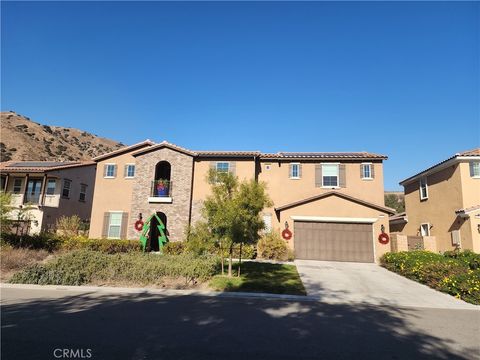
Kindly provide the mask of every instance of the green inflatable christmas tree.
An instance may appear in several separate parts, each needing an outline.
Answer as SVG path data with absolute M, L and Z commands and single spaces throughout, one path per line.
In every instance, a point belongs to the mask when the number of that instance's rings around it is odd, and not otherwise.
M 154 251 L 162 252 L 163 246 L 169 241 L 167 236 L 165 233 L 166 229 L 165 226 L 157 214 L 153 213 L 145 222 L 143 226 L 142 231 L 140 238 L 140 241 L 142 245 L 143 251 L 147 252 Z

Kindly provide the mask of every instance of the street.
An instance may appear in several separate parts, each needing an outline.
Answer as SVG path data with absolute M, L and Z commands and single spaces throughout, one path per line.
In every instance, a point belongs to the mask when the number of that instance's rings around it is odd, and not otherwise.
M 7 360 L 68 358 L 64 355 L 74 355 L 78 358 L 105 359 L 347 359 L 411 359 L 426 358 L 449 359 L 479 359 L 480 312 L 476 310 L 409 307 L 400 308 L 389 305 L 355 304 L 328 304 L 310 300 L 293 300 L 227 296 L 169 295 L 142 293 L 123 293 L 115 291 L 93 291 L 89 289 L 29 289 L 2 287 L 2 359 Z

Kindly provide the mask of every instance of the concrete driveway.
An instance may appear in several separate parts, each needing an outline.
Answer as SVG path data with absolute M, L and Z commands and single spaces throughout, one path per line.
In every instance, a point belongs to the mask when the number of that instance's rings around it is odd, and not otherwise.
M 296 260 L 295 263 L 308 295 L 318 297 L 322 302 L 331 303 L 363 303 L 379 305 L 390 305 L 414 307 L 460 309 L 480 309 L 480 306 L 472 305 L 408 279 L 387 270 L 375 264 L 342 262 L 314 261 L 310 260 Z

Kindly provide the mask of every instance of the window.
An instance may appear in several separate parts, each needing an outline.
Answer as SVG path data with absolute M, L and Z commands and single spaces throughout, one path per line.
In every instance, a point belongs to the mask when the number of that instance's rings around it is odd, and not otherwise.
M 264 214 L 263 217 L 264 226 L 264 230 L 267 234 L 268 233 L 272 231 L 272 215 L 270 214 Z
M 46 191 L 46 195 L 53 195 L 55 194 L 56 186 L 56 180 L 54 179 L 48 179 L 47 184 Z
M 135 175 L 135 165 L 133 164 L 127 164 L 125 167 L 125 177 L 128 178 L 133 178 Z
M 219 172 L 228 173 L 230 168 L 230 164 L 227 162 L 217 162 L 216 165 L 216 170 Z
M 87 185 L 85 184 L 81 184 L 80 186 L 80 190 L 79 201 L 84 202 L 85 202 L 86 198 Z
M 108 238 L 119 239 L 120 237 L 121 229 L 122 217 L 122 213 L 120 212 L 112 212 L 110 214 L 108 230 Z
M 372 173 L 372 164 L 362 164 L 361 167 L 362 173 L 362 179 L 371 179 L 373 178 Z
M 480 162 L 471 162 L 470 165 L 470 176 L 474 178 L 480 178 Z
M 71 180 L 65 179 L 63 183 L 62 196 L 62 197 L 67 198 L 71 197 L 70 196 L 71 184 Z
M 423 200 L 428 199 L 428 188 L 427 181 L 426 177 L 424 177 L 420 179 L 420 184 L 419 188 L 420 192 L 420 199 Z
M 420 227 L 421 236 L 430 236 L 430 224 L 428 223 L 422 223 Z
M 114 164 L 106 164 L 105 166 L 104 177 L 107 178 L 114 178 L 116 175 L 116 165 Z
M 20 178 L 16 178 L 14 179 L 13 192 L 15 194 L 19 194 L 21 193 L 22 183 L 22 179 Z
M 325 187 L 338 187 L 339 168 L 339 164 L 322 164 L 322 186 Z
M 291 163 L 290 166 L 290 178 L 293 179 L 299 179 L 300 177 L 300 164 L 298 163 Z

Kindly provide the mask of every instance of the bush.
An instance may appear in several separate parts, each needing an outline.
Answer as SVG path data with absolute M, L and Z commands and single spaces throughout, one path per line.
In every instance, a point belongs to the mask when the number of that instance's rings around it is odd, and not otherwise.
M 175 241 L 177 242 L 168 242 L 163 248 L 163 254 L 168 255 L 179 255 L 185 252 L 185 243 L 180 241 Z
M 207 224 L 203 222 L 196 222 L 193 226 L 187 227 L 185 234 L 185 245 L 186 251 L 199 255 L 212 254 L 216 254 L 219 250 L 216 242 L 208 228 Z
M 46 264 L 29 266 L 25 270 L 15 274 L 9 282 L 16 283 L 47 284 L 54 285 L 81 285 L 91 283 L 96 281 L 109 282 L 132 283 L 138 286 L 150 284 L 160 284 L 164 278 L 183 278 L 186 284 L 209 279 L 216 273 L 218 266 L 218 258 L 210 256 L 195 256 L 191 254 L 173 255 L 165 255 L 137 253 L 133 252 L 128 253 L 110 254 L 102 252 L 86 250 L 78 250 L 63 255 Z
M 1 243 L 9 245 L 15 248 L 22 248 L 33 249 L 37 250 L 42 249 L 51 252 L 59 249 L 62 243 L 62 239 L 53 234 L 49 233 L 41 233 L 37 235 L 18 235 L 7 233 L 1 233 Z
M 444 254 L 437 254 L 425 251 L 414 251 L 410 252 L 388 253 L 381 257 L 381 264 L 387 269 L 398 273 L 408 278 L 425 284 L 436 289 L 450 294 L 469 302 L 476 304 L 480 304 L 480 269 L 478 266 L 478 255 L 470 251 L 458 252 L 447 252 Z
M 278 233 L 274 232 L 269 232 L 271 233 L 266 234 L 258 241 L 257 248 L 257 254 L 259 258 L 273 260 L 285 261 L 289 260 L 293 257 L 292 253 L 288 248 L 286 242 L 282 239 Z
M 69 237 L 71 238 L 64 239 L 61 246 L 62 249 L 69 250 L 84 249 L 103 252 L 110 254 L 119 253 L 123 253 L 133 251 L 138 251 L 142 250 L 141 243 L 137 240 L 129 240 L 107 239 L 91 239 L 83 237 Z
M 78 235 L 81 227 L 82 222 L 80 218 L 76 215 L 74 215 L 69 217 L 65 216 L 62 216 L 57 220 L 56 225 L 57 231 L 59 231 L 59 234 L 63 236 L 69 237 L 73 237 Z
M 3 246 L 0 253 L 1 267 L 2 273 L 15 270 L 20 270 L 24 268 L 37 262 L 43 261 L 50 254 L 45 250 L 36 250 L 21 248 L 14 248 L 10 246 Z

